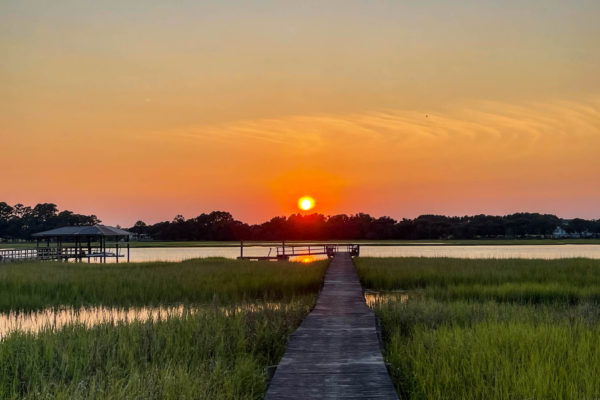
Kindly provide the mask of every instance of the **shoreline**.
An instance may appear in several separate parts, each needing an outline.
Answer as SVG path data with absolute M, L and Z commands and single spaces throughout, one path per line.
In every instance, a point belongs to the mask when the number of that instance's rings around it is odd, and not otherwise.
M 334 243 L 345 244 L 349 243 L 367 246 L 447 246 L 496 246 L 553 245 L 600 245 L 600 239 L 466 239 L 464 240 L 317 240 L 313 241 L 301 240 L 295 240 L 285 241 L 286 244 L 294 245 L 303 244 L 323 244 Z M 163 248 L 182 247 L 193 248 L 212 247 L 235 248 L 240 246 L 240 241 L 133 241 L 129 243 L 131 248 Z M 12 249 L 35 248 L 35 243 L 24 243 L 0 243 L 0 249 Z M 244 241 L 244 247 L 258 247 L 265 246 L 280 245 L 282 241 Z

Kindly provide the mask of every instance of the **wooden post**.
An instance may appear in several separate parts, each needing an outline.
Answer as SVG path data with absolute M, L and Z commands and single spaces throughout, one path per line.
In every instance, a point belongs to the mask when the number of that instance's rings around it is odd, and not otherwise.
M 126 243 L 127 241 L 127 261 L 129 264 L 130 260 L 130 245 L 129 240 L 130 242 L 129 236 L 128 234 L 127 238 Z
M 240 259 L 243 259 L 243 246 L 244 248 L 243 240 L 241 240 L 240 243 Z
M 117 236 L 116 241 L 115 247 L 116 253 L 116 263 L 119 263 L 119 245 L 118 241 L 119 239 Z

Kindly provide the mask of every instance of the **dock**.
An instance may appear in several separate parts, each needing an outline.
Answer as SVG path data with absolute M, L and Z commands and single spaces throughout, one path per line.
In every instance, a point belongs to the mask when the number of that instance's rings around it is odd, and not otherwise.
M 84 259 L 99 259 L 103 260 L 107 258 L 112 258 L 119 259 L 127 256 L 124 254 L 119 254 L 110 251 L 102 252 L 97 251 L 87 253 L 83 250 L 70 247 L 54 248 L 40 247 L 31 249 L 0 249 L 0 262 L 29 261 L 66 261 L 74 259 L 80 261 Z
M 259 256 L 254 255 L 252 256 L 244 254 L 244 247 L 252 247 L 242 241 L 240 243 L 240 255 L 237 259 L 260 261 L 268 260 L 273 261 L 287 261 L 292 257 L 300 257 L 324 255 L 332 259 L 336 254 L 341 253 L 349 254 L 353 257 L 360 255 L 360 244 L 355 244 L 317 243 L 287 244 L 284 242 L 274 247 L 269 248 L 268 254 Z
M 53 260 L 54 261 L 67 261 L 72 260 L 81 261 L 86 258 L 90 263 L 92 259 L 105 263 L 113 257 L 117 263 L 120 258 L 126 258 L 128 263 L 130 258 L 130 233 L 119 228 L 101 225 L 91 226 L 67 226 L 33 234 L 36 244 L 35 248 L 15 249 L 0 249 L 0 262 Z M 120 254 L 121 250 L 126 254 Z
M 334 257 L 325 275 L 324 285 L 314 309 L 290 337 L 285 353 L 276 369 L 267 391 L 265 400 L 302 399 L 384 399 L 397 400 L 398 398 L 382 356 L 376 329 L 376 319 L 373 312 L 366 304 L 359 279 L 349 253 L 338 252 Z

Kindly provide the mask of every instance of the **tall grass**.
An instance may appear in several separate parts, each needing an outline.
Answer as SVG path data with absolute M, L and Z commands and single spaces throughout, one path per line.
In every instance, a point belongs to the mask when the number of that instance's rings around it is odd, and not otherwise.
M 295 297 L 318 291 L 327 262 L 323 261 L 306 264 L 283 262 L 259 262 L 230 260 L 222 258 L 188 260 L 178 263 L 157 262 L 152 263 L 110 264 L 83 264 L 52 262 L 46 263 L 21 263 L 0 265 L 0 311 L 17 310 L 29 311 L 53 306 L 68 305 L 76 307 L 93 305 L 120 306 L 142 306 L 181 303 L 200 303 L 211 302 L 228 303 L 261 300 L 286 301 Z
M 597 398 L 600 393 L 600 381 L 597 376 L 600 365 L 600 327 L 577 324 L 573 325 L 544 323 L 535 325 L 527 322 L 484 322 L 468 327 L 444 325 L 433 330 L 421 325 L 414 326 L 412 335 L 407 338 L 396 332 L 391 336 L 387 351 L 387 358 L 393 366 L 400 393 L 406 398 L 417 399 L 574 399 Z
M 391 365 L 392 376 L 401 399 L 589 399 L 600 397 L 600 380 L 597 373 L 600 369 L 600 308 L 598 304 L 600 288 L 600 261 L 580 259 L 560 260 L 473 260 L 404 258 L 400 259 L 359 259 L 357 263 L 360 277 L 366 287 L 373 290 L 389 289 L 406 291 L 409 300 L 395 301 L 396 295 L 375 304 L 376 313 L 381 320 L 386 359 Z
M 9 265 L 0 269 L 0 303 L 2 308 L 28 310 L 60 305 L 79 306 L 92 305 L 145 306 L 171 303 L 188 304 L 182 316 L 145 321 L 103 323 L 92 328 L 74 324 L 57 329 L 50 327 L 36 333 L 13 332 L 0 342 L 0 399 L 261 399 L 264 395 L 266 384 L 266 366 L 277 364 L 284 351 L 287 339 L 314 305 L 327 262 L 317 262 L 309 264 L 291 263 L 248 262 L 220 259 L 187 261 L 180 263 L 151 263 L 108 265 L 46 263 Z M 253 303 L 258 307 L 237 307 L 245 303 Z
M 600 260 L 585 259 L 581 258 L 554 260 L 500 259 L 412 258 L 361 258 L 356 262 L 363 285 L 368 288 L 376 290 L 406 290 L 423 289 L 428 297 L 443 300 L 471 299 L 479 301 L 488 300 L 533 303 L 554 301 L 576 303 L 580 301 L 600 301 Z
M 546 282 L 561 283 L 577 286 L 583 286 L 593 284 L 600 284 L 600 260 L 580 258 L 551 260 L 527 259 L 474 259 L 409 257 L 403 258 L 357 258 L 357 267 L 361 272 L 361 278 L 367 287 L 381 290 L 422 288 L 433 285 L 446 286 L 461 284 L 498 284 L 514 282 L 521 283 L 529 282 L 534 283 L 542 283 Z
M 284 351 L 287 337 L 296 327 L 310 308 L 310 303 L 300 301 L 276 310 L 268 308 L 259 312 L 246 312 L 229 315 L 216 309 L 161 321 L 135 322 L 121 325 L 105 324 L 89 329 L 82 326 L 67 326 L 58 332 L 46 331 L 36 335 L 20 333 L 12 334 L 0 344 L 0 398 L 127 399 L 258 399 L 264 395 L 266 378 L 265 367 L 277 363 Z

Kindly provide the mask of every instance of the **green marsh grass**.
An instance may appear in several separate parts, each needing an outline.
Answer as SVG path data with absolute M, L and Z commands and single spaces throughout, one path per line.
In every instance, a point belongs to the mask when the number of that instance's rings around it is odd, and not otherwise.
M 127 324 L 104 324 L 88 329 L 80 325 L 67 326 L 59 331 L 43 331 L 37 334 L 14 333 L 0 344 L 0 398 L 119 399 L 259 399 L 265 394 L 265 367 L 277 363 L 284 351 L 287 337 L 295 328 L 310 309 L 310 302 L 294 301 L 280 309 L 266 309 L 259 312 L 245 312 L 228 315 L 216 309 L 161 321 L 137 321 Z
M 357 267 L 364 287 L 371 290 L 400 290 L 409 297 L 397 302 L 397 296 L 380 297 L 374 308 L 381 321 L 385 356 L 391 367 L 392 376 L 400 397 L 406 399 L 589 399 L 600 397 L 600 315 L 600 261 L 584 259 L 546 260 L 478 260 L 419 258 L 400 258 L 396 259 L 357 259 Z
M 361 258 L 356 261 L 363 287 L 374 290 L 424 290 L 427 296 L 444 300 L 461 299 L 511 301 L 538 303 L 552 301 L 568 301 L 573 302 L 600 299 L 600 260 L 584 259 L 535 260 L 523 259 L 484 259 L 430 258 Z
M 76 307 L 98 305 L 125 307 L 215 302 L 224 304 L 237 303 L 259 299 L 267 301 L 285 301 L 300 295 L 317 293 L 327 262 L 322 261 L 306 264 L 287 262 L 257 262 L 232 260 L 220 258 L 189 260 L 177 263 L 163 262 L 146 263 L 96 264 L 50 262 L 0 264 L 0 311 L 19 310 L 28 311 L 66 305 Z
M 277 363 L 284 352 L 287 339 L 314 305 L 327 261 L 308 264 L 256 262 L 219 259 L 204 259 L 174 263 L 110 264 L 106 265 L 46 263 L 5 265 L 0 270 L 1 302 L 3 309 L 33 310 L 69 306 L 116 305 L 124 307 L 175 304 L 184 304 L 184 314 L 156 320 L 103 323 L 90 328 L 80 324 L 72 324 L 57 329 L 50 326 L 36 333 L 13 332 L 0 341 L 0 399 L 261 399 L 266 389 L 266 367 Z

